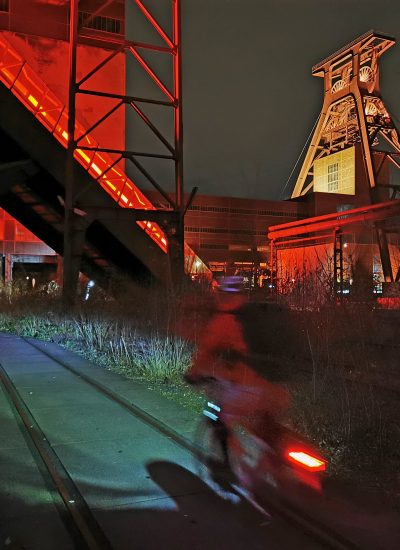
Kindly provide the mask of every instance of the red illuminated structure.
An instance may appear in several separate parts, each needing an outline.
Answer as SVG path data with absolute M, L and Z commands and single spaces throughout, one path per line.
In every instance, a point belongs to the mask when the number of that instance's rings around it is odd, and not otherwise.
M 64 288 L 70 301 L 74 295 L 79 272 L 82 268 L 82 254 L 87 253 L 87 230 L 94 221 L 100 221 L 110 231 L 110 224 L 132 223 L 133 219 L 163 253 L 168 255 L 173 278 L 183 273 L 183 217 L 187 205 L 183 204 L 181 86 L 179 33 L 180 29 L 180 8 L 178 0 L 172 0 L 172 39 L 163 29 L 140 0 L 131 1 L 163 41 L 164 45 L 127 41 L 122 36 L 123 3 L 119 1 L 81 2 L 71 0 L 69 15 L 69 46 L 68 109 L 46 85 L 11 43 L 16 41 L 15 36 L 2 33 L 0 77 L 3 83 L 35 116 L 68 151 L 62 175 L 51 169 L 51 177 L 61 178 L 64 191 L 57 196 L 62 208 L 64 220 Z M 162 159 L 173 163 L 175 171 L 175 200 L 168 199 L 171 206 L 169 210 L 158 211 L 125 173 L 125 162 L 127 158 L 166 199 L 167 194 L 138 158 Z M 119 144 L 124 143 L 124 136 L 117 138 L 112 146 L 100 146 L 97 136 L 103 138 L 111 130 L 115 134 L 115 120 L 122 122 L 121 113 L 127 105 L 131 107 L 142 121 L 165 147 L 167 152 L 128 150 Z M 101 89 L 105 83 L 110 84 L 110 73 L 104 73 L 118 61 L 117 67 L 125 71 L 124 52 L 131 54 L 162 94 L 163 98 L 127 96 L 125 90 L 117 91 L 111 77 L 111 89 Z M 151 51 L 172 58 L 173 74 L 173 91 L 168 90 L 139 50 Z M 173 144 L 169 141 L 146 114 L 142 106 L 147 104 L 160 106 L 173 111 Z M 76 168 L 76 160 L 124 211 L 115 208 L 90 190 L 91 184 L 83 181 Z M 78 118 L 83 111 L 77 100 L 79 95 L 94 98 L 94 105 L 90 122 L 83 124 Z M 88 70 L 83 62 L 79 66 L 79 54 L 85 53 L 89 45 L 103 52 L 96 57 L 102 60 Z M 207 270 L 189 247 L 185 246 L 186 272 Z M 139 243 L 141 259 L 154 271 L 156 259 L 145 260 L 145 254 L 152 254 L 151 250 L 144 250 Z M 103 23 L 102 18 L 105 22 L 106 34 L 93 32 L 93 22 Z M 101 17 L 111 9 L 119 9 L 121 18 Z M 104 262 L 91 250 L 91 262 L 96 264 L 98 269 Z M 110 28 L 119 31 L 111 36 L 107 33 Z M 8 125 L 5 132 L 15 134 Z M 77 77 L 78 66 L 83 77 Z M 29 155 L 35 157 L 29 144 Z M 165 272 L 160 259 L 160 271 Z
M 333 280 L 338 292 L 343 292 L 344 275 L 343 258 L 343 244 L 359 251 L 367 244 L 370 256 L 361 260 L 369 271 L 372 283 L 372 266 L 373 246 L 378 246 L 383 281 L 392 285 L 400 279 L 399 246 L 399 201 L 395 200 L 400 188 L 398 184 L 392 182 L 390 167 L 400 169 L 400 144 L 398 131 L 380 95 L 379 78 L 379 59 L 395 42 L 393 38 L 370 30 L 313 67 L 312 75 L 324 78 L 324 103 L 292 195 L 292 200 L 302 201 L 309 204 L 309 219 L 279 226 L 270 226 L 268 235 L 271 240 L 271 259 L 273 272 L 286 269 L 288 281 L 295 284 L 299 271 L 315 270 L 318 262 L 321 269 L 327 269 L 321 259 L 321 254 L 332 254 Z M 351 284 L 354 277 L 348 276 Z
M 393 200 L 382 203 L 362 207 L 341 212 L 323 215 L 304 219 L 300 221 L 287 223 L 269 227 L 268 237 L 270 241 L 271 251 L 270 255 L 273 272 L 278 273 L 278 251 L 290 247 L 306 246 L 311 243 L 315 248 L 318 244 L 333 242 L 333 270 L 333 280 L 336 291 L 343 295 L 344 288 L 343 265 L 343 230 L 350 227 L 353 231 L 364 232 L 366 223 L 378 223 L 400 216 L 400 200 Z
M 16 220 L 6 213 L 4 210 L 0 209 L 0 281 L 2 277 L 7 284 L 13 280 L 13 272 L 16 279 L 25 279 L 27 285 L 33 277 L 38 285 L 51 279 L 55 279 L 57 271 L 57 256 L 54 251 Z
M 65 199 L 64 260 L 64 287 L 68 294 L 74 294 L 80 266 L 75 260 L 79 255 L 79 250 L 74 250 L 73 244 L 78 241 L 74 237 L 74 223 L 75 200 L 79 192 L 74 186 L 72 165 L 75 154 L 83 156 L 99 155 L 103 162 L 95 177 L 106 190 L 115 197 L 119 205 L 125 208 L 134 208 L 137 222 L 163 250 L 169 251 L 175 279 L 183 275 L 184 259 L 184 230 L 183 225 L 185 206 L 183 202 L 182 113 L 181 57 L 180 36 L 180 0 L 172 0 L 172 40 L 155 18 L 140 0 L 132 0 L 161 39 L 164 45 L 132 41 L 117 42 L 112 45 L 114 50 L 82 78 L 77 82 L 77 47 L 80 36 L 85 37 L 79 26 L 78 0 L 70 0 L 70 54 L 67 181 Z M 166 153 L 121 150 L 117 148 L 106 148 L 84 141 L 89 137 L 91 132 L 123 106 L 130 106 L 164 146 Z M 123 52 L 132 55 L 163 95 L 163 99 L 158 99 L 117 94 L 91 88 L 90 83 L 92 78 L 117 56 Z M 117 185 L 110 180 L 110 176 L 127 158 L 170 203 L 171 211 L 164 211 L 150 220 L 146 210 L 156 210 L 134 184 L 126 178 Z M 87 130 L 76 132 L 76 94 L 85 94 L 114 100 L 112 107 Z M 173 161 L 175 166 L 175 202 L 171 201 L 162 187 L 137 159 L 141 157 L 150 157 Z M 147 103 L 153 104 L 174 110 L 174 145 L 169 142 L 140 106 Z M 140 50 L 156 52 L 163 56 L 171 56 L 173 60 L 173 91 L 169 90 L 142 55 Z M 87 18 L 93 19 L 101 8 Z M 83 19 L 82 26 L 88 24 Z M 167 235 L 161 228 L 163 224 Z M 108 39 L 107 46 L 111 45 Z

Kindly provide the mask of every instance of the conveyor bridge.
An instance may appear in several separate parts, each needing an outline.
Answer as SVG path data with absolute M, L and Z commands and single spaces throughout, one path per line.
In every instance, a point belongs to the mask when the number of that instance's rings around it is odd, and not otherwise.
M 4 33 L 0 33 L 0 135 L 2 145 L 0 151 L 0 205 L 58 253 L 63 254 L 64 207 L 68 136 L 68 112 L 66 107 L 41 79 L 5 37 Z M 134 279 L 153 279 L 164 282 L 170 272 L 167 235 L 154 220 L 154 206 L 115 162 L 110 154 L 95 150 L 99 146 L 90 134 L 86 134 L 79 144 L 92 150 L 76 148 L 74 152 L 74 177 L 79 193 L 76 213 L 81 215 L 81 235 L 83 242 L 81 270 L 90 277 L 106 280 L 117 270 Z M 185 269 L 187 274 L 207 272 L 207 268 L 190 247 L 185 243 Z M 149 221 L 138 220 L 132 211 L 132 217 L 127 213 L 127 209 L 149 210 Z M 76 135 L 84 135 L 86 131 L 82 124 L 76 121 Z M 91 205 L 96 205 L 97 213 L 92 213 Z M 116 211 L 122 212 L 119 220 Z M 117 204 L 122 210 L 115 209 Z M 113 216 L 106 214 L 113 211 Z

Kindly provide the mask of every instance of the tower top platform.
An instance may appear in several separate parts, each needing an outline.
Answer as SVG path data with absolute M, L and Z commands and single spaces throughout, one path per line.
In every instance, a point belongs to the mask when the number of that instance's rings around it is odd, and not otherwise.
M 369 45 L 374 46 L 380 46 L 380 54 L 381 54 L 395 44 L 396 39 L 384 33 L 370 30 L 358 37 L 335 52 L 312 67 L 312 76 L 323 76 L 326 69 L 328 69 L 330 65 L 346 53 L 356 48 L 364 48 Z

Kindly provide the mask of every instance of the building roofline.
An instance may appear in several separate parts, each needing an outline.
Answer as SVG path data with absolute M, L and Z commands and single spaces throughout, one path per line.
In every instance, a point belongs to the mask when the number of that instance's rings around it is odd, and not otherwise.
M 316 64 L 312 68 L 312 73 L 314 73 L 321 69 L 326 63 L 334 59 L 357 44 L 373 36 L 379 38 L 386 40 L 392 41 L 394 44 L 397 40 L 393 37 L 381 32 L 377 32 L 371 29 L 365 33 L 359 36 L 352 41 L 341 48 L 326 58 Z

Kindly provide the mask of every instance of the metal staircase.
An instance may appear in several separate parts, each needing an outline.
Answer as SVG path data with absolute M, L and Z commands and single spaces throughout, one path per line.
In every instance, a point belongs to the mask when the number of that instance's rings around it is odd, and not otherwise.
M 64 217 L 63 198 L 65 194 L 67 141 L 67 112 L 65 107 L 10 44 L 1 32 L 0 34 L 0 196 L 0 205 L 58 253 L 63 254 L 63 221 Z M 167 235 L 152 219 L 151 211 L 156 209 L 107 153 L 75 149 L 74 176 L 79 192 L 79 198 L 76 204 L 81 221 L 77 238 L 82 240 L 81 247 L 82 253 L 81 270 L 90 277 L 106 281 L 117 271 L 122 270 L 124 274 L 136 280 L 153 279 L 164 283 L 170 272 Z M 206 267 L 191 249 L 185 243 L 185 267 L 188 275 L 194 270 L 208 272 Z M 135 209 L 149 211 L 149 221 L 138 220 L 134 213 Z M 95 148 L 96 143 L 89 133 L 85 138 L 85 144 Z M 78 122 L 75 129 L 81 135 L 86 131 Z M 112 217 L 106 214 L 113 211 Z

